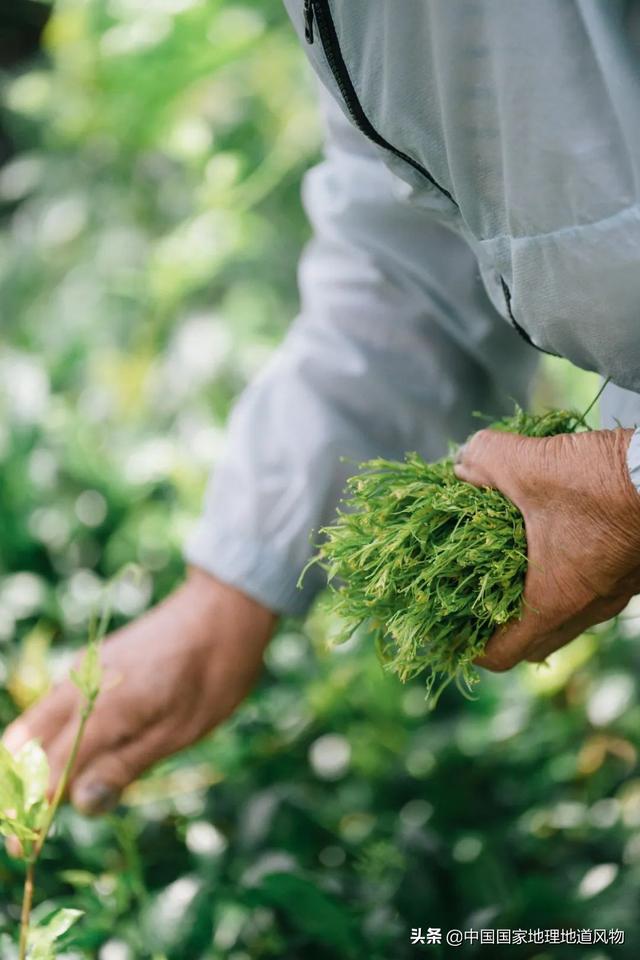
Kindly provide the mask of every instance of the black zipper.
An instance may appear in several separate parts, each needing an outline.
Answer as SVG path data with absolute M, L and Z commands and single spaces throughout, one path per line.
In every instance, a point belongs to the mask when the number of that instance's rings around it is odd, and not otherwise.
M 457 206 L 452 194 L 435 179 L 424 166 L 402 151 L 392 145 L 377 132 L 365 114 L 351 79 L 341 51 L 328 0 L 304 0 L 304 14 L 305 38 L 310 45 L 314 43 L 314 23 L 315 23 L 326 58 L 353 122 L 370 140 L 406 162 L 423 176 L 445 196 Z
M 314 13 L 312 0 L 304 0 L 304 11 L 305 39 L 310 44 L 314 44 L 314 31 L 313 27 L 314 23 Z

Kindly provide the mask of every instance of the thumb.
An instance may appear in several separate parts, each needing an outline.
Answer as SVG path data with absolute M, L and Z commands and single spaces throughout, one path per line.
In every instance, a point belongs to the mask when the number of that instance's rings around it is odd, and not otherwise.
M 110 811 L 117 805 L 121 792 L 157 761 L 166 756 L 166 731 L 161 726 L 150 728 L 146 735 L 127 742 L 115 749 L 107 750 L 91 759 L 75 778 L 70 789 L 71 801 L 78 810 L 86 815 L 99 815 Z
M 121 767 L 120 759 L 115 755 L 110 754 L 102 756 L 95 761 L 73 782 L 70 792 L 70 797 L 73 804 L 80 813 L 89 816 L 97 816 L 111 811 L 117 806 L 121 792 L 129 778 Z
M 115 751 L 103 753 L 89 762 L 72 783 L 70 794 L 72 803 L 80 813 L 90 816 L 101 815 L 114 809 L 118 804 L 122 791 L 135 780 L 158 758 L 148 742 L 143 739 L 129 743 Z
M 522 475 L 522 444 L 529 439 L 522 436 L 489 429 L 484 429 L 473 435 L 457 452 L 454 465 L 454 471 L 457 478 L 479 487 L 489 487 L 498 489 L 512 500 L 517 499 L 517 478 Z

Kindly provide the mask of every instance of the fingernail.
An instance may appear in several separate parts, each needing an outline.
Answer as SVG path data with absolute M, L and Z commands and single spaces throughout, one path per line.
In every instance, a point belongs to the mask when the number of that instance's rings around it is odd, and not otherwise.
M 29 731 L 25 724 L 19 721 L 12 723 L 6 730 L 2 737 L 2 742 L 9 752 L 13 754 L 17 753 L 28 740 L 30 736 Z
M 90 815 L 104 814 L 114 809 L 118 802 L 119 794 L 116 790 L 102 783 L 91 783 L 77 788 L 73 793 L 73 802 L 80 812 Z

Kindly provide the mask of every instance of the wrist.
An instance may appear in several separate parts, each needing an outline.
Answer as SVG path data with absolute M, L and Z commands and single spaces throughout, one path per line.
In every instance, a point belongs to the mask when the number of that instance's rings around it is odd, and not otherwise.
M 626 450 L 626 464 L 630 480 L 635 490 L 640 494 L 640 427 L 633 430 L 626 430 L 624 433 L 628 435 Z
M 615 541 L 626 546 L 625 553 L 628 563 L 635 568 L 638 563 L 640 544 L 640 493 L 633 482 L 629 466 L 629 449 L 634 433 L 634 429 L 618 428 L 612 431 L 603 431 L 602 433 L 613 437 L 613 466 L 616 474 L 609 478 L 610 482 L 618 478 L 611 488 L 602 487 L 603 502 L 607 502 L 608 489 L 618 490 L 609 503 L 609 515 L 611 534 Z
M 277 615 L 262 604 L 235 587 L 220 580 L 201 568 L 190 565 L 187 572 L 187 578 L 175 596 L 179 596 L 179 603 L 205 644 L 245 649 L 249 646 L 265 647 L 272 634 L 277 622 Z
M 276 615 L 255 600 L 234 587 L 219 580 L 200 568 L 190 566 L 185 583 L 175 595 L 181 607 L 181 622 L 190 635 L 185 639 L 194 651 L 200 663 L 201 684 L 215 700 L 217 720 L 229 715 L 251 690 L 261 670 L 264 651 L 273 633 L 277 620 Z
M 187 575 L 182 588 L 189 596 L 203 611 L 209 608 L 218 608 L 222 605 L 230 606 L 254 616 L 256 620 L 265 623 L 276 622 L 277 614 L 238 588 L 219 579 L 202 568 L 194 565 L 189 565 L 187 569 Z

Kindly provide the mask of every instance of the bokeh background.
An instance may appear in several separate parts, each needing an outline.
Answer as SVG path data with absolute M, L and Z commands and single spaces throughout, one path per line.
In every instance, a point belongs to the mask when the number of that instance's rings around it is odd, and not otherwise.
M 196 516 L 208 472 L 219 455 L 230 404 L 277 344 L 296 310 L 295 261 L 308 232 L 299 203 L 299 180 L 320 150 L 311 78 L 279 4 L 262 0 L 14 0 L 0 13 L 0 727 L 41 693 L 81 643 L 103 583 L 130 560 L 143 567 L 143 579 L 122 582 L 115 595 L 115 622 L 135 616 L 169 591 L 182 575 L 181 544 Z M 554 656 L 548 669 L 524 666 L 506 675 L 485 677 L 474 703 L 448 692 L 434 715 L 427 715 L 420 681 L 403 686 L 383 673 L 362 637 L 329 654 L 324 643 L 333 625 L 320 607 L 305 624 L 285 623 L 267 654 L 265 673 L 254 695 L 216 735 L 162 766 L 130 791 L 117 815 L 94 822 L 65 810 L 39 875 L 40 914 L 65 904 L 87 911 L 63 957 L 108 960 L 391 960 L 447 952 L 409 944 L 413 927 L 623 928 L 626 944 L 613 947 L 490 946 L 487 957 L 635 958 L 640 944 L 639 636 L 632 611 Z M 586 405 L 597 388 L 596 379 L 555 360 L 541 372 L 536 403 Z M 10 958 L 22 880 L 21 867 L 0 851 L 0 952 Z M 458 955 L 479 956 L 478 945 L 465 945 Z

